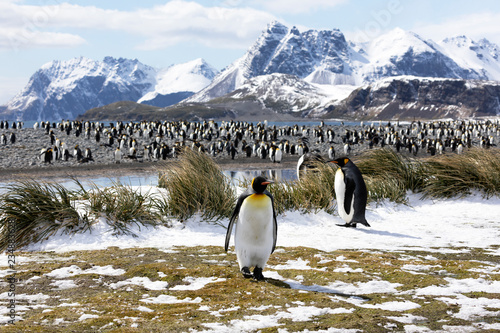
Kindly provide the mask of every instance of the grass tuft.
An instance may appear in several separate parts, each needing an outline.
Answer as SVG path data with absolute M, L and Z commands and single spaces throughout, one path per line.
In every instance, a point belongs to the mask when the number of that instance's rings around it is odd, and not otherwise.
M 421 193 L 422 197 L 441 198 L 464 197 L 474 190 L 482 192 L 485 197 L 489 197 L 500 194 L 500 151 L 496 149 L 485 149 L 473 148 L 462 154 L 449 154 L 420 159 L 413 159 L 396 153 L 389 149 L 381 149 L 370 151 L 361 156 L 358 166 L 364 175 L 371 199 L 379 200 L 387 198 L 395 202 L 402 203 L 406 202 L 406 192 L 410 190 L 416 193 Z
M 89 213 L 97 218 L 104 217 L 106 222 L 112 229 L 114 234 L 129 234 L 135 236 L 130 227 L 134 224 L 140 228 L 142 226 L 153 226 L 157 224 L 158 217 L 153 208 L 154 206 L 153 199 L 149 193 L 143 194 L 138 190 L 133 189 L 120 183 L 114 183 L 112 187 L 100 188 L 92 182 L 90 190 L 86 190 L 78 181 L 77 183 L 80 187 L 81 199 L 85 200 L 85 204 Z
M 406 203 L 407 199 L 406 194 L 408 190 L 415 192 L 419 192 L 423 184 L 424 167 L 419 160 L 409 158 L 397 153 L 390 149 L 377 149 L 368 151 L 360 157 L 360 161 L 357 164 L 364 177 L 369 195 L 369 200 L 376 201 L 386 199 L 399 203 Z
M 288 210 L 293 211 L 293 210 L 300 211 L 305 213 L 314 212 L 324 209 L 329 213 L 333 213 L 335 207 L 334 200 L 334 185 L 335 169 L 328 165 L 318 162 L 315 166 L 317 171 L 305 173 L 300 181 L 289 181 L 277 182 L 269 186 L 269 191 L 273 194 L 277 213 L 280 214 Z
M 167 201 L 162 210 L 170 216 L 184 220 L 194 215 L 199 213 L 203 220 L 216 221 L 222 218 L 230 217 L 236 200 L 236 194 L 230 182 L 210 156 L 192 150 L 188 148 L 184 148 L 181 153 L 179 159 L 176 163 L 170 164 L 160 171 L 158 186 L 166 189 L 169 192 L 165 199 Z
M 16 248 L 21 248 L 31 243 L 42 241 L 61 230 L 65 233 L 70 234 L 90 229 L 91 224 L 86 216 L 81 217 L 73 204 L 75 193 L 58 184 L 46 183 L 33 180 L 26 180 L 8 186 L 7 191 L 1 198 L 0 213 L 0 250 L 5 250 L 13 241 Z
M 424 197 L 443 198 L 460 197 L 464 197 L 469 194 L 474 190 L 481 191 L 486 198 L 500 194 L 500 151 L 497 149 L 488 149 L 472 148 L 465 153 L 460 155 L 454 154 L 440 156 L 426 160 L 427 177 L 423 187 Z

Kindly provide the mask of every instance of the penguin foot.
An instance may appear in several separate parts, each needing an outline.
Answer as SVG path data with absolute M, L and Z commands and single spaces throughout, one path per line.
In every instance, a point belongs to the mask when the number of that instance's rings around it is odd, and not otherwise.
M 253 276 L 255 280 L 260 281 L 265 280 L 265 278 L 262 273 L 262 268 L 256 266 L 253 272 Z
M 241 270 L 242 274 L 244 278 L 252 278 L 253 276 L 253 274 L 251 273 L 249 268 L 247 267 L 243 267 Z
M 345 224 L 337 224 L 337 226 L 352 228 L 356 228 L 356 224 L 354 223 L 347 223 Z

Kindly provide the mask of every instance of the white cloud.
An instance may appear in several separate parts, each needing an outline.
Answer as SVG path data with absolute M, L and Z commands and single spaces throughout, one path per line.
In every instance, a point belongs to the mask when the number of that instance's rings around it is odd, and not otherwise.
M 25 29 L 26 28 L 15 28 L 11 29 L 4 29 L 0 30 L 0 49 L 5 49 L 15 50 L 38 47 L 66 47 L 77 46 L 85 43 L 85 40 L 79 36 L 66 33 L 48 32 Z
M 477 41 L 482 38 L 486 38 L 500 46 L 500 25 L 497 23 L 500 22 L 500 13 L 488 12 L 483 13 L 475 13 L 458 17 L 444 21 L 438 24 L 426 24 L 420 23 L 416 25 L 412 30 L 423 37 L 432 39 L 435 41 L 439 41 L 447 37 L 453 37 L 459 35 L 465 35 Z
M 27 6 L 19 5 L 17 1 L 4 1 L 0 1 L 0 49 L 5 50 L 14 50 L 37 47 L 68 47 L 80 45 L 86 41 L 80 36 L 64 32 L 52 31 L 47 29 L 57 14 L 59 10 L 57 5 L 39 6 Z
M 26 85 L 29 80 L 25 77 L 14 77 L 0 76 L 0 105 L 4 105 L 6 103 Z
M 317 10 L 328 8 L 332 8 L 344 3 L 348 2 L 350 0 L 254 0 L 254 2 L 262 6 L 266 9 L 274 13 L 289 13 L 294 14 L 305 13 Z
M 275 17 L 266 12 L 246 7 L 206 7 L 195 2 L 175 0 L 159 6 L 128 11 L 102 9 L 94 6 L 83 6 L 66 3 L 42 6 L 21 5 L 16 2 L 0 2 L 0 43 L 0 48 L 4 49 L 12 45 L 12 36 L 17 36 L 14 40 L 17 47 L 56 46 L 54 47 L 79 45 L 85 42 L 84 38 L 75 34 L 78 29 L 87 29 L 120 31 L 143 38 L 145 42 L 135 46 L 142 49 L 161 49 L 182 42 L 194 42 L 213 47 L 230 48 L 246 48 Z M 64 32 L 71 28 L 73 33 Z
M 234 48 L 246 48 L 275 17 L 264 12 L 249 8 L 204 7 L 194 2 L 172 1 L 164 5 L 140 11 L 141 17 L 147 17 L 141 28 L 129 28 L 131 33 L 141 34 L 146 37 L 145 43 L 141 44 L 141 48 L 150 49 L 156 49 L 172 45 L 184 41 L 194 41 L 211 47 Z

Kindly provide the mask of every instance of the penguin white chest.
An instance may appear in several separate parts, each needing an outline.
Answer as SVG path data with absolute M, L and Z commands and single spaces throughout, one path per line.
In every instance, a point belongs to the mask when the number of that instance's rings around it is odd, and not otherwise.
M 257 266 L 263 269 L 272 251 L 273 243 L 273 211 L 271 198 L 264 194 L 253 194 L 245 199 L 240 209 L 238 221 L 235 227 L 235 248 L 240 268 Z
M 340 168 L 336 171 L 335 178 L 335 182 L 334 184 L 339 216 L 347 223 L 351 222 L 354 214 L 353 203 L 354 205 L 354 194 L 351 203 L 351 208 L 348 215 L 345 209 L 346 193 L 345 176 Z

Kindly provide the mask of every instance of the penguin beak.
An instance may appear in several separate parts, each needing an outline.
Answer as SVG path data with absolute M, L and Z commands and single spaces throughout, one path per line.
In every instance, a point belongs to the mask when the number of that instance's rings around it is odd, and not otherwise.
M 335 160 L 330 160 L 332 161 L 327 161 L 327 163 L 332 163 L 337 164 L 339 163 Z
M 274 181 L 268 180 L 267 181 L 260 183 L 263 185 L 268 185 L 272 183 L 274 183 Z

